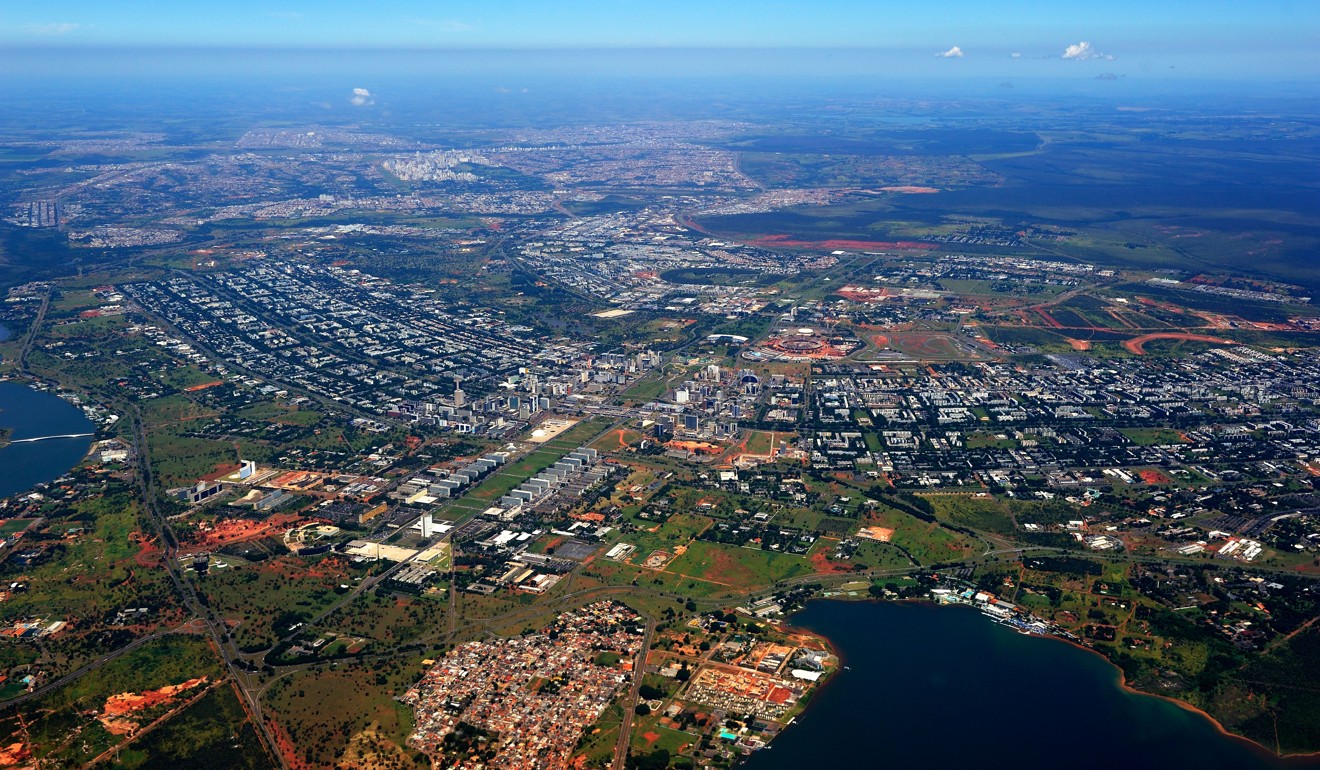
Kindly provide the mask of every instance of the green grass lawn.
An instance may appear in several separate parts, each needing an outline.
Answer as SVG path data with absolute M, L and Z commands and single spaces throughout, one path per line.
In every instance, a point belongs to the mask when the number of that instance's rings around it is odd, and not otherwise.
M 895 545 L 873 541 L 861 540 L 859 546 L 850 560 L 842 563 L 855 565 L 863 565 L 872 570 L 881 570 L 904 569 L 912 566 L 911 562 Z M 832 550 L 834 545 L 833 541 L 821 541 Z
M 805 557 L 785 554 L 773 551 L 745 548 L 703 541 L 698 541 L 691 544 L 684 554 L 670 563 L 666 570 L 743 590 L 749 590 L 770 585 L 779 580 L 813 572 L 811 565 Z
M 781 446 L 784 442 L 783 437 L 777 437 L 766 431 L 751 431 L 747 439 L 746 448 L 746 453 L 757 455 L 767 455 L 771 450 L 772 446 Z
M 7 537 L 25 529 L 35 520 L 20 518 L 0 521 L 0 537 Z
M 635 546 L 637 550 L 631 559 L 634 564 L 640 564 L 655 550 L 664 550 L 673 553 L 674 547 L 688 544 L 712 523 L 710 518 L 693 514 L 681 513 L 672 516 L 665 522 L 659 525 L 639 519 L 633 523 L 641 530 L 624 534 L 619 540 Z M 654 527 L 655 531 L 647 531 Z
M 1178 444 L 1187 442 L 1180 431 L 1164 428 L 1120 428 L 1119 432 L 1125 436 L 1138 446 L 1144 446 L 1166 444 Z
M 452 518 L 459 518 L 462 514 L 478 513 L 495 504 L 504 495 L 544 469 L 552 465 L 568 453 L 564 450 L 543 448 L 535 451 L 504 467 L 478 484 L 468 493 L 446 507 L 446 513 Z
M 668 389 L 665 381 L 654 375 L 650 375 L 640 379 L 621 394 L 622 398 L 629 401 L 642 403 L 652 401 L 660 397 Z
M 926 522 L 902 512 L 881 507 L 866 523 L 895 530 L 891 543 L 903 548 L 923 565 L 962 560 L 978 552 L 979 542 L 973 538 L 950 531 L 936 523 Z
M 1005 434 L 983 433 L 971 433 L 966 436 L 965 441 L 967 449 L 992 448 L 1000 448 L 1002 449 L 1013 448 L 1017 446 L 1017 441 L 1009 437 Z M 1005 435 L 1005 438 L 999 438 L 1000 435 Z
M 634 754 L 645 754 L 662 749 L 668 750 L 671 756 L 677 756 L 682 748 L 696 744 L 700 737 L 688 733 L 662 726 L 657 715 L 637 718 L 634 724 L 631 746 Z
M 196 482 L 200 477 L 212 473 L 219 467 L 238 464 L 238 456 L 233 444 L 229 442 L 185 436 L 174 430 L 154 431 L 149 440 L 150 454 L 154 469 L 161 483 L 166 487 L 187 486 Z
M 88 620 L 101 621 L 104 615 L 125 607 L 157 602 L 162 610 L 169 602 L 157 594 L 165 590 L 165 575 L 159 571 L 143 570 L 130 560 L 138 549 L 131 536 L 138 526 L 136 505 L 122 496 L 113 496 L 79 505 L 79 517 L 60 523 L 57 532 L 80 526 L 85 531 L 67 537 L 54 552 L 55 557 L 37 566 L 19 570 L 13 567 L 0 570 L 0 580 L 26 579 L 29 591 L 14 593 L 7 602 L 0 603 L 0 620 L 11 621 L 32 616 L 73 621 Z M 117 508 L 113 512 L 103 509 L 106 502 Z
M 1014 535 L 1017 531 L 1008 504 L 992 497 L 977 497 L 969 495 L 929 495 L 924 497 L 934 506 L 937 518 L 952 524 L 970 528 L 977 531 L 1008 536 Z

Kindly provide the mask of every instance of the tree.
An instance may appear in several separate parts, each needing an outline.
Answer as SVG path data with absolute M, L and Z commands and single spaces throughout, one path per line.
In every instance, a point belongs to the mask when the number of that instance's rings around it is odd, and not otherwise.
M 629 755 L 628 766 L 637 770 L 663 770 L 669 766 L 670 754 L 668 750 L 664 749 L 659 749 L 648 754 L 635 757 Z
M 637 716 L 647 716 L 651 714 L 651 708 L 646 702 L 636 704 L 634 711 Z

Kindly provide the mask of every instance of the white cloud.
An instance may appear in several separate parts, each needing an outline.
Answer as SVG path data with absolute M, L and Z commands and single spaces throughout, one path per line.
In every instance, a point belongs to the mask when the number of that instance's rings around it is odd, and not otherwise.
M 1018 59 L 1022 58 L 1022 53 L 1018 52 L 1014 52 L 1010 54 L 1010 57 L 1014 59 Z
M 368 89 L 360 88 L 353 88 L 350 103 L 356 106 L 372 106 L 375 102 L 375 98 Z
M 63 35 L 81 28 L 83 25 L 75 23 L 60 22 L 58 23 L 47 23 L 29 24 L 23 27 L 24 31 L 30 35 L 54 36 Z
M 1115 57 L 1109 54 L 1099 52 L 1095 50 L 1090 42 L 1083 41 L 1077 44 L 1068 46 L 1063 53 L 1061 58 L 1067 60 L 1090 60 L 1097 59 L 1109 61 L 1113 61 Z
M 937 57 L 942 58 L 964 58 L 964 53 L 960 47 L 955 45 L 946 51 L 936 54 Z

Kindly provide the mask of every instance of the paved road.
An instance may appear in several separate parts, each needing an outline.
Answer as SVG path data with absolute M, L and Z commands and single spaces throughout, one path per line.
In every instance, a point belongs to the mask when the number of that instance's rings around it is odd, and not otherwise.
M 61 687 L 86 674 L 170 632 L 157 632 L 139 638 L 122 647 L 98 657 L 72 672 L 38 687 L 29 692 L 0 703 L 0 711 L 8 710 L 14 707 L 38 698 Z
M 53 287 L 48 287 L 45 295 L 25 339 L 16 361 L 19 372 L 28 373 L 28 366 L 27 359 L 34 342 L 39 335 L 41 326 L 48 311 L 53 292 Z
M 139 409 L 133 404 L 124 411 L 131 415 L 133 440 L 138 458 L 138 483 L 148 517 L 165 550 L 164 564 L 176 592 L 209 634 L 236 684 L 270 756 L 282 766 L 285 762 L 261 714 L 261 699 L 272 682 L 308 668 L 325 667 L 325 663 L 277 666 L 278 674 L 272 678 L 257 677 L 238 665 L 246 659 L 230 640 L 226 624 L 209 607 L 201 603 L 195 589 L 180 570 L 170 526 L 157 507 L 156 483 L 151 474 L 148 442 Z M 450 603 L 451 616 L 446 628 L 420 638 L 418 643 L 453 642 L 463 637 L 478 637 L 558 610 L 604 598 L 625 598 L 629 596 L 661 596 L 678 601 L 686 599 L 674 593 L 640 586 L 609 586 L 577 590 L 491 618 L 459 622 L 456 610 L 459 596 L 451 581 Z M 134 641 L 28 693 L 0 704 L 0 710 L 7 710 L 47 694 L 170 632 L 159 632 Z M 982 557 L 963 563 L 970 567 L 1002 554 L 1022 555 L 1025 551 L 1056 552 L 1109 562 L 1207 564 L 1206 560 L 1161 556 L 1081 553 L 1044 547 L 994 549 L 990 543 Z M 911 574 L 925 568 L 915 567 L 855 574 L 804 575 L 740 598 L 748 602 L 797 585 L 817 583 L 827 587 L 870 578 Z M 613 759 L 614 768 L 623 768 L 627 759 L 630 733 L 644 668 L 641 664 L 653 634 L 654 622 L 648 620 L 639 664 L 635 668 L 632 685 L 624 704 L 623 723 Z M 367 579 L 330 608 L 317 615 L 308 625 L 313 625 L 341 609 L 409 563 L 409 559 Z M 51 296 L 48 291 L 18 358 L 19 369 L 26 369 L 27 356 L 48 311 Z M 417 650 L 411 648 L 358 657 L 364 663 L 415 655 Z M 1214 566 L 1248 566 L 1253 570 L 1319 578 L 1282 568 L 1215 562 Z M 696 599 L 697 606 L 707 609 L 726 605 L 731 597 Z M 669 360 L 701 339 L 693 339 L 668 355 Z M 610 416 L 627 417 L 633 414 L 617 406 Z M 462 517 L 462 522 L 478 514 L 474 511 Z M 604 432 L 618 428 L 616 422 Z
M 260 710 L 248 672 L 239 665 L 243 658 L 229 636 L 228 626 L 209 606 L 201 601 L 193 585 L 183 574 L 179 566 L 177 540 L 167 518 L 159 509 L 156 483 L 151 470 L 149 446 L 141 412 L 137 404 L 131 404 L 126 411 L 130 418 L 136 461 L 136 473 L 141 500 L 150 523 L 160 541 L 163 550 L 162 561 L 176 594 L 195 617 L 202 621 L 230 676 L 236 682 L 244 706 L 252 716 L 264 750 L 282 768 L 287 767 L 274 738 L 264 720 L 257 718 Z
M 645 663 L 653 635 L 655 624 L 654 620 L 648 619 L 642 642 L 641 648 L 634 666 L 632 686 L 622 705 L 623 713 L 619 737 L 616 744 L 612 766 L 614 770 L 625 770 L 629 750 L 632 725 L 645 669 Z

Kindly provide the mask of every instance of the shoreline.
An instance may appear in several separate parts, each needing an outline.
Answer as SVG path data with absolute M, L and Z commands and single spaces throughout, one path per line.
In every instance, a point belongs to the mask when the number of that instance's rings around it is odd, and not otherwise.
M 0 484 L 0 498 L 7 498 L 29 492 L 38 486 L 52 482 L 80 466 L 96 449 L 99 426 L 87 417 L 85 409 L 63 397 L 40 381 L 10 376 L 0 378 L 0 384 L 7 394 L 0 408 L 0 452 L 4 453 L 3 463 L 23 461 L 13 468 L 13 477 L 5 476 Z M 87 441 L 80 448 L 75 459 L 71 455 L 73 449 L 63 447 L 78 441 Z M 27 443 L 25 439 L 42 437 L 58 440 Z M 59 458 L 66 458 L 69 464 L 54 461 Z
M 1033 637 L 1054 640 L 1087 652 L 1098 657 L 1117 672 L 1119 687 L 1126 692 L 1138 695 L 1159 699 L 1170 703 L 1184 710 L 1200 716 L 1212 724 L 1218 733 L 1245 744 L 1272 757 L 1285 760 L 1294 759 L 1320 759 L 1320 750 L 1309 752 L 1284 753 L 1271 749 L 1263 744 L 1246 736 L 1228 730 L 1219 720 L 1203 709 L 1187 701 L 1168 695 L 1140 690 L 1129 683 L 1124 670 L 1106 656 L 1097 650 L 1058 636 L 1033 634 Z
M 810 690 L 810 694 L 800 711 L 786 722 L 782 722 L 780 731 L 759 750 L 745 756 L 735 758 L 731 767 L 737 768 L 742 766 L 758 753 L 773 748 L 774 741 L 789 728 L 802 722 L 813 709 L 812 705 L 828 687 L 832 685 L 845 670 L 845 660 L 829 637 L 819 632 L 789 623 L 787 617 L 779 621 L 769 621 L 776 630 L 791 636 L 796 635 L 807 636 L 821 641 L 830 655 L 835 658 L 836 664 L 832 672 Z
M 1117 682 L 1120 689 L 1129 694 L 1154 698 L 1171 703 L 1181 709 L 1197 715 L 1210 723 L 1219 734 L 1245 745 L 1250 749 L 1265 756 L 1284 761 L 1320 759 L 1320 751 L 1285 753 L 1278 752 L 1246 736 L 1230 731 L 1217 719 L 1203 709 L 1186 701 L 1172 696 L 1140 690 L 1129 683 L 1124 670 L 1098 650 L 1058 636 L 1029 633 L 1032 638 L 1053 640 L 1086 652 L 1097 657 L 1117 672 Z M 892 602 L 918 604 L 940 609 L 946 608 L 927 599 L 845 599 L 820 597 L 809 601 L 877 602 Z M 843 672 L 845 665 L 844 659 L 828 637 L 814 630 L 793 626 L 785 619 L 782 630 L 792 630 L 824 639 L 830 650 L 839 660 L 836 675 Z M 813 699 L 837 677 L 831 675 L 813 695 Z M 800 717 L 804 716 L 812 709 L 809 702 Z

